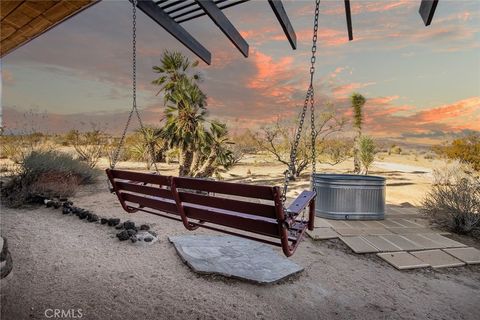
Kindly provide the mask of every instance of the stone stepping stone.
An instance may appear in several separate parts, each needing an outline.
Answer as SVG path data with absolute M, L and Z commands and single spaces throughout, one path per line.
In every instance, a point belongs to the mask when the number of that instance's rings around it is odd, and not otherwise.
M 339 237 L 339 234 L 332 229 L 330 228 L 320 227 L 322 228 L 316 228 L 312 231 L 311 231 L 307 229 L 306 232 L 308 236 L 314 240 L 323 240 L 337 238 Z
M 303 268 L 292 261 L 279 254 L 270 247 L 261 243 L 237 237 L 229 236 L 187 235 L 189 236 L 175 236 L 169 237 L 169 241 L 172 242 L 179 255 L 186 264 L 194 271 L 198 273 L 209 274 L 219 274 L 224 276 L 247 280 L 257 283 L 264 284 L 273 283 L 297 273 L 301 272 Z
M 477 249 L 472 247 L 468 247 L 466 248 L 460 248 L 444 249 L 442 250 L 458 259 L 459 259 L 468 264 L 479 264 L 480 262 L 480 250 Z
M 356 253 L 376 253 L 380 251 L 377 248 L 360 236 L 354 236 L 350 237 L 340 237 L 340 241 L 341 240 L 350 248 Z
M 315 228 L 329 228 L 333 226 L 325 219 L 316 217 L 315 220 Z
M 451 255 L 439 249 L 429 250 L 410 252 L 413 255 L 426 263 L 428 263 L 431 267 L 435 268 L 454 267 L 461 266 L 465 265 L 465 263 L 457 259 Z
M 395 267 L 396 269 L 401 270 L 429 267 L 429 264 L 423 261 L 418 258 L 407 252 L 390 252 L 386 253 L 377 253 L 377 256 L 384 260 Z

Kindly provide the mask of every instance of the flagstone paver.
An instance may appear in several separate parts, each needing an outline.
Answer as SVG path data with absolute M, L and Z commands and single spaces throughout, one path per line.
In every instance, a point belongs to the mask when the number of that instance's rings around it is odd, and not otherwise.
M 331 228 L 316 228 L 312 231 L 308 230 L 306 230 L 307 235 L 314 240 L 323 240 L 336 238 L 340 237 L 338 236 L 340 235 Z
M 400 270 L 419 268 L 427 267 L 430 265 L 419 259 L 411 254 L 403 251 L 401 252 L 377 253 L 377 257 L 378 256 L 396 268 Z
M 479 264 L 480 262 L 480 250 L 477 249 L 472 247 L 468 247 L 466 248 L 456 248 L 446 249 L 442 250 L 468 264 Z
M 379 250 L 371 244 L 364 239 L 363 237 L 357 236 L 353 236 L 351 237 L 340 237 L 341 240 L 356 253 L 375 253 L 379 252 Z
M 434 268 L 453 267 L 466 265 L 463 261 L 461 261 L 449 254 L 439 249 L 429 250 L 409 252 L 413 255 L 428 264 Z

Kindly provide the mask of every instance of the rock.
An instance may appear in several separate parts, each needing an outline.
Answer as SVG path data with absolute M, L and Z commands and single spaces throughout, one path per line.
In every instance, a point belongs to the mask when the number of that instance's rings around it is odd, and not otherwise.
M 119 240 L 122 241 L 128 240 L 130 237 L 130 236 L 126 230 L 124 230 L 120 232 L 116 235 Z
M 128 229 L 126 230 L 125 230 L 129 235 L 130 236 L 134 236 L 137 232 L 133 229 Z
M 91 213 L 87 211 L 85 214 L 87 221 L 91 221 L 90 220 L 92 216 L 92 213 Z
M 130 239 L 132 243 L 136 243 L 137 242 L 137 238 L 135 236 L 131 236 L 133 237 L 130 237 Z
M 79 219 L 83 219 L 82 220 L 86 218 L 87 218 L 87 212 L 83 210 L 81 211 L 79 211 L 77 215 L 78 215 Z
M 124 228 L 123 224 L 122 223 L 118 224 L 115 228 L 115 229 L 119 230 Z
M 153 237 L 157 237 L 158 236 L 156 232 L 151 230 L 148 230 L 148 234 L 149 232 Z
M 152 237 L 145 237 L 143 240 L 146 242 L 150 242 L 154 240 L 154 238 Z
M 66 202 L 63 202 L 62 206 L 65 207 L 71 207 L 73 206 L 73 202 L 69 201 L 64 201 Z
M 87 221 L 92 222 L 96 222 L 100 219 L 99 218 L 96 214 L 91 214 L 89 220 Z
M 61 205 L 61 203 L 59 202 L 54 201 L 52 205 L 54 209 L 59 209 Z
M 150 226 L 145 224 L 143 224 L 140 226 L 140 230 L 144 230 L 146 231 L 150 230 Z
M 45 200 L 45 204 L 47 208 L 50 207 L 54 206 L 53 205 L 53 201 L 51 200 Z
M 71 213 L 71 209 L 67 207 L 63 207 L 62 212 L 63 214 L 67 214 Z
M 110 220 L 109 218 L 108 225 L 111 226 L 115 226 L 119 224 L 120 223 L 120 219 L 118 218 L 111 218 Z
M 104 218 L 101 218 L 100 220 L 101 224 L 107 224 L 108 223 L 108 219 Z
M 128 220 L 124 222 L 123 227 L 128 230 L 131 229 L 133 229 L 134 231 L 135 227 L 135 223 L 129 220 Z

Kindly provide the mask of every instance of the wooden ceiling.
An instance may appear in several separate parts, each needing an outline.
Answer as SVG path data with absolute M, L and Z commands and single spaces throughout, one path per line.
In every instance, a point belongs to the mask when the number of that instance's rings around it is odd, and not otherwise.
M 0 0 L 0 17 L 1 21 L 0 26 L 0 58 L 67 19 L 97 2 L 96 0 L 55 1 L 43 0 L 39 1 L 25 0 L 17 0 L 13 1 L 5 0 Z

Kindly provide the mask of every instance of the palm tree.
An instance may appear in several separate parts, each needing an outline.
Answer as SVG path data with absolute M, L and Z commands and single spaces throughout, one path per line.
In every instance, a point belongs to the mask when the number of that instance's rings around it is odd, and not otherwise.
M 160 66 L 154 66 L 153 68 L 154 72 L 161 74 L 157 79 L 153 80 L 152 84 L 161 86 L 160 90 L 156 93 L 164 92 L 164 102 L 166 103 L 168 99 L 168 95 L 173 93 L 180 82 L 184 79 L 188 79 L 194 82 L 201 80 L 200 74 L 194 70 L 198 66 L 199 62 L 197 61 L 192 62 L 186 57 L 179 52 L 171 52 L 167 50 L 163 53 Z
M 162 135 L 169 143 L 170 147 L 178 147 L 180 150 L 180 161 L 179 176 L 189 175 L 194 153 L 198 147 L 197 146 L 202 144 L 205 138 L 204 122 L 207 112 L 205 108 L 206 104 L 206 96 L 197 85 L 187 78 L 182 78 L 176 85 L 176 89 L 167 95 L 169 104 L 165 112 L 166 116 L 166 123 L 162 131 Z
M 361 170 L 361 164 L 359 154 L 359 146 L 360 138 L 362 134 L 363 114 L 363 108 L 366 101 L 365 97 L 358 93 L 353 93 L 351 96 L 351 103 L 353 110 L 353 126 L 356 131 L 356 136 L 354 139 L 354 173 L 360 174 Z

